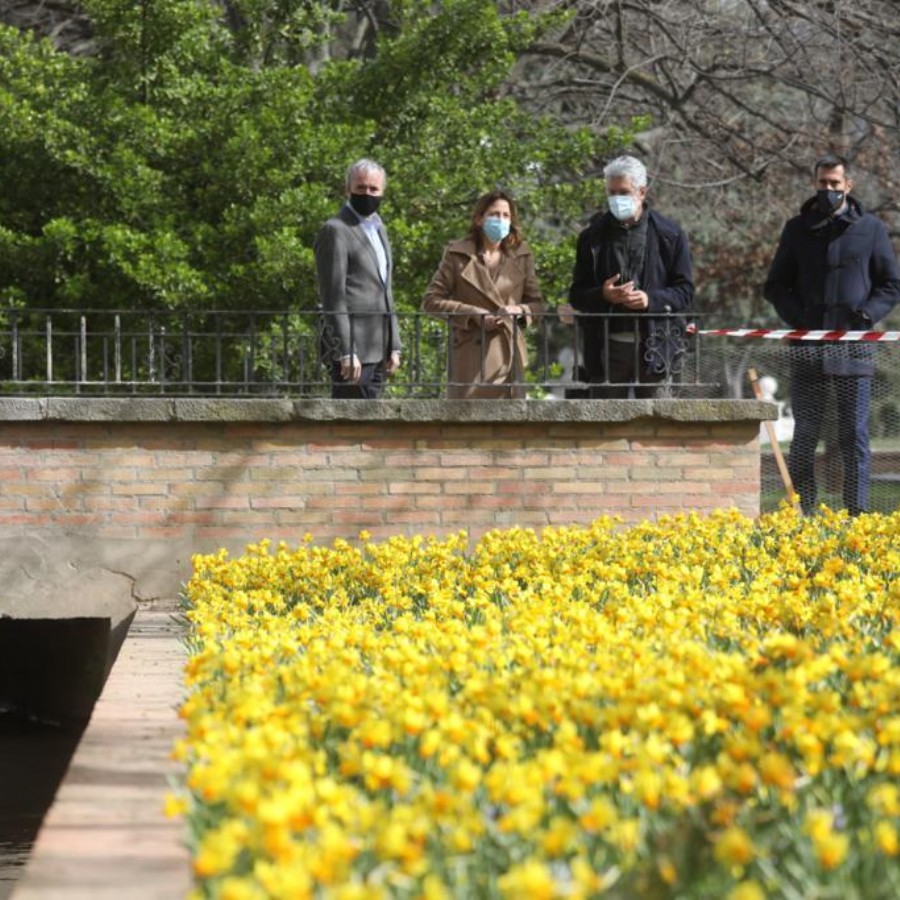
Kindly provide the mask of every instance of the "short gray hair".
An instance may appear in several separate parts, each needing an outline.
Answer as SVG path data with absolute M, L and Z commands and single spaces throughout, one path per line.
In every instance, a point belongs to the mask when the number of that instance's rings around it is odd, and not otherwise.
M 385 170 L 379 163 L 367 158 L 362 158 L 355 162 L 348 168 L 345 179 L 345 188 L 349 192 L 354 176 L 360 173 L 368 173 L 374 171 L 381 175 L 384 188 L 387 183 L 387 178 Z
M 647 172 L 645 166 L 637 158 L 630 156 L 620 156 L 606 165 L 603 171 L 604 178 L 607 182 L 612 178 L 626 178 L 630 179 L 634 187 L 639 189 L 647 186 Z

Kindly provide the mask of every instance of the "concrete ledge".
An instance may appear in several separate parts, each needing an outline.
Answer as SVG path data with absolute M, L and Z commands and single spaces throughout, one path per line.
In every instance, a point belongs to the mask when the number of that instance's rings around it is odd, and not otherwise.
M 131 542 L 116 553 L 111 543 L 97 542 L 85 537 L 76 539 L 60 534 L 36 534 L 0 538 L 0 706 L 6 703 L 27 713 L 62 720 L 87 720 L 138 606 L 136 592 L 137 576 L 128 573 L 141 571 L 144 547 Z M 169 546 L 169 566 L 177 556 Z
M 70 619 L 101 616 L 110 620 L 114 628 L 123 620 L 131 616 L 139 603 L 170 602 L 178 597 L 182 583 L 190 569 L 190 556 L 195 547 L 185 547 L 169 540 L 143 540 L 138 545 L 134 539 L 97 538 L 88 530 L 34 528 L 23 534 L 0 536 L 0 618 L 26 619 Z
M 387 400 L 369 401 L 320 399 L 296 400 L 285 398 L 55 398 L 0 398 L 0 421 L 20 421 L 164 423 L 185 422 L 361 422 L 368 421 L 493 423 L 538 422 L 557 423 L 580 422 L 619 423 L 652 417 L 676 422 L 736 422 L 776 420 L 776 404 L 753 400 L 710 400 L 704 399 L 636 400 Z

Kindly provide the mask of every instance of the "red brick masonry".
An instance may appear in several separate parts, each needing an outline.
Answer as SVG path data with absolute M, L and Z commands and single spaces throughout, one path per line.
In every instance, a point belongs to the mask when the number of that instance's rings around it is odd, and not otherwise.
M 398 533 L 448 534 L 464 528 L 474 537 L 495 527 L 583 524 L 605 514 L 620 516 L 627 523 L 677 512 L 733 506 L 750 516 L 758 515 L 760 481 L 759 424 L 774 415 L 774 405 L 752 401 L 342 401 L 23 398 L 0 400 L 0 527 L 7 536 L 35 529 L 87 533 L 96 538 L 172 539 L 202 547 L 268 538 L 296 542 L 309 532 L 318 543 L 368 530 L 376 539 Z

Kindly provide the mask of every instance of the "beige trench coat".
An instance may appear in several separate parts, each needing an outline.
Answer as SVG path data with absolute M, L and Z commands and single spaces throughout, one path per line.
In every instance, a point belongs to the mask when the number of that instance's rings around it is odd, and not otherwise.
M 516 387 L 510 382 L 522 382 L 527 361 L 525 330 L 545 309 L 536 278 L 533 254 L 524 242 L 508 253 L 504 253 L 495 279 L 479 258 L 473 240 L 469 238 L 452 242 L 445 248 L 441 262 L 425 293 L 422 308 L 426 313 L 449 319 L 451 339 L 449 360 L 448 395 L 449 399 L 522 398 L 526 395 L 525 387 Z M 483 323 L 484 314 L 499 314 L 503 308 L 512 305 L 528 306 L 530 314 L 517 320 L 509 317 L 509 326 L 488 332 Z

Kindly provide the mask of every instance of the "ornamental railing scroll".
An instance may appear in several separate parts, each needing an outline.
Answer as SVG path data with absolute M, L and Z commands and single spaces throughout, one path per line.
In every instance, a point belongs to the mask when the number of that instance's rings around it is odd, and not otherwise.
M 329 365 L 323 360 L 323 347 L 329 357 L 327 324 L 320 311 L 265 311 L 201 310 L 151 311 L 0 308 L 0 393 L 8 396 L 35 395 L 252 396 L 330 397 Z M 530 398 L 584 396 L 586 388 L 582 347 L 586 319 L 595 318 L 607 323 L 612 317 L 578 315 L 572 323 L 551 310 L 532 321 L 510 320 L 513 336 L 524 327 L 529 360 L 523 382 Z M 652 316 L 654 327 L 647 329 L 647 317 L 629 317 L 640 371 L 663 372 L 672 396 L 720 396 L 721 384 L 702 369 L 701 339 L 695 326 L 702 317 L 666 314 Z M 385 398 L 438 398 L 446 396 L 448 365 L 456 322 L 415 312 L 397 313 L 402 340 L 402 367 L 390 380 Z M 481 330 L 481 347 L 487 346 L 487 320 L 465 316 L 465 327 Z M 608 352 L 608 334 L 604 333 L 602 356 Z

